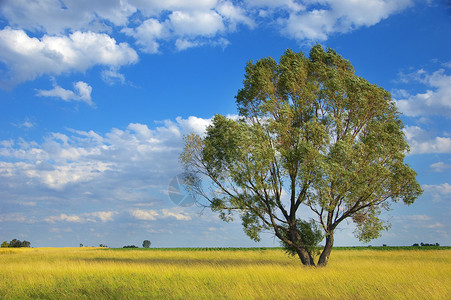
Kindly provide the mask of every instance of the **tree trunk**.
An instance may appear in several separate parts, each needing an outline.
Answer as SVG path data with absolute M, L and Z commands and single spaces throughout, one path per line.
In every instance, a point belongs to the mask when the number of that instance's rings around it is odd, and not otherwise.
M 295 250 L 303 265 L 310 266 L 315 266 L 315 264 L 313 258 L 305 246 L 304 242 L 303 241 L 296 228 L 296 227 L 292 228 L 291 232 L 290 230 L 291 239 L 293 243 L 295 246 Z
M 333 245 L 334 241 L 333 232 L 332 230 L 326 237 L 326 243 L 324 248 L 321 254 L 318 262 L 318 266 L 323 266 L 323 267 L 327 265 Z
M 315 266 L 315 264 L 313 258 L 307 250 L 307 249 L 299 247 L 296 251 L 297 254 L 304 266 Z

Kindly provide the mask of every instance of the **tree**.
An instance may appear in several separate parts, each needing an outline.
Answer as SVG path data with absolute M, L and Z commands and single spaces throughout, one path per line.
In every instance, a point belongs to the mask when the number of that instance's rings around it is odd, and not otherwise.
M 30 242 L 25 240 L 23 241 L 21 241 L 17 239 L 14 239 L 10 241 L 9 244 L 5 241 L 2 243 L 2 247 L 12 247 L 16 248 L 23 247 L 30 247 L 31 245 L 31 243 Z
M 13 247 L 16 248 L 21 247 L 22 243 L 20 240 L 14 239 L 9 242 L 9 247 Z
M 218 212 L 223 221 L 231 221 L 239 214 L 245 232 L 251 239 L 259 241 L 261 232 L 269 230 L 296 253 L 304 265 L 314 265 L 311 243 L 306 236 L 307 231 L 315 232 L 314 224 L 320 226 L 325 243 L 317 264 L 323 266 L 327 265 L 334 241 L 334 232 L 343 220 L 352 220 L 356 225 L 355 235 L 362 241 L 368 241 L 378 237 L 381 231 L 390 227 L 379 218 L 382 210 L 389 209 L 390 203 L 400 201 L 410 205 L 423 192 L 416 180 L 416 172 L 403 162 L 409 148 L 402 130 L 403 125 L 394 102 L 387 91 L 355 75 L 352 65 L 332 49 L 324 50 L 319 44 L 311 48 L 309 59 L 300 53 L 287 50 L 278 63 L 270 57 L 247 63 L 243 89 L 239 89 L 236 99 L 240 118 L 235 120 L 216 114 L 204 136 L 193 134 L 185 136 L 185 148 L 180 158 L 185 170 L 185 183 L 190 192 L 208 201 L 200 203 Z M 300 219 L 300 213 L 309 210 L 316 216 L 314 222 Z
M 24 242 L 23 240 L 20 247 L 31 247 L 31 243 L 28 241 L 24 240 Z
M 9 243 L 7 241 L 3 241 L 2 245 L 1 243 L 1 248 L 5 248 L 9 247 Z
M 151 244 L 152 243 L 148 240 L 144 240 L 142 246 L 145 248 L 149 248 Z

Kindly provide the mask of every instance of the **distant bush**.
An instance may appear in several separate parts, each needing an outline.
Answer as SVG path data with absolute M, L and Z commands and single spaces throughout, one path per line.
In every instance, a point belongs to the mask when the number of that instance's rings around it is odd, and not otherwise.
M 123 248 L 139 248 L 137 246 L 133 245 L 126 245 L 128 246 L 123 246 Z

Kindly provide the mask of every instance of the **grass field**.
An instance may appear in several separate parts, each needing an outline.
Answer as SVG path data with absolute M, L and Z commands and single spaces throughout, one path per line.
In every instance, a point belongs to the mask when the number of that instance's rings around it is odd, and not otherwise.
M 439 250 L 391 250 L 383 251 L 363 249 L 358 251 L 347 249 L 333 250 L 329 264 L 326 268 L 304 268 L 297 259 L 291 258 L 279 249 L 203 251 L 198 249 L 194 251 L 163 249 L 120 250 L 92 248 L 46 248 L 24 249 L 1 248 L 0 253 L 0 299 L 179 299 L 451 299 L 451 249 Z

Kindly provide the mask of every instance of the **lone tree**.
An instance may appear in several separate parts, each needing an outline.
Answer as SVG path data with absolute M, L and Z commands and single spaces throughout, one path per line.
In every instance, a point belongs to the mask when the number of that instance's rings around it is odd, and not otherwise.
M 185 148 L 180 158 L 186 173 L 186 185 L 192 193 L 200 195 L 208 201 L 205 205 L 218 212 L 223 221 L 231 221 L 238 214 L 241 218 L 245 233 L 252 239 L 258 241 L 262 231 L 270 230 L 287 247 L 298 256 L 304 265 L 315 266 L 312 243 L 317 243 L 325 237 L 325 244 L 318 261 L 319 266 L 327 265 L 334 242 L 334 232 L 343 220 L 350 219 L 356 224 L 355 236 L 364 242 L 378 237 L 381 231 L 388 229 L 388 225 L 379 219 L 381 211 L 389 209 L 389 203 L 400 201 L 410 205 L 423 192 L 416 180 L 416 173 L 403 160 L 409 148 L 402 130 L 403 125 L 395 104 L 386 90 L 355 75 L 352 65 L 332 49 L 325 50 L 318 44 L 311 49 L 309 58 L 288 49 L 278 63 L 270 57 L 247 63 L 244 85 L 235 98 L 241 118 L 234 120 L 216 114 L 204 137 L 193 134 L 185 136 Z M 314 220 L 300 220 L 300 213 L 309 210 L 316 216 Z M 320 239 L 316 239 L 318 230 L 322 233 Z M 206 181 L 210 186 L 201 185 L 201 181 Z
M 144 249 L 145 248 L 149 248 L 151 244 L 152 243 L 148 240 L 144 240 L 142 245 Z

